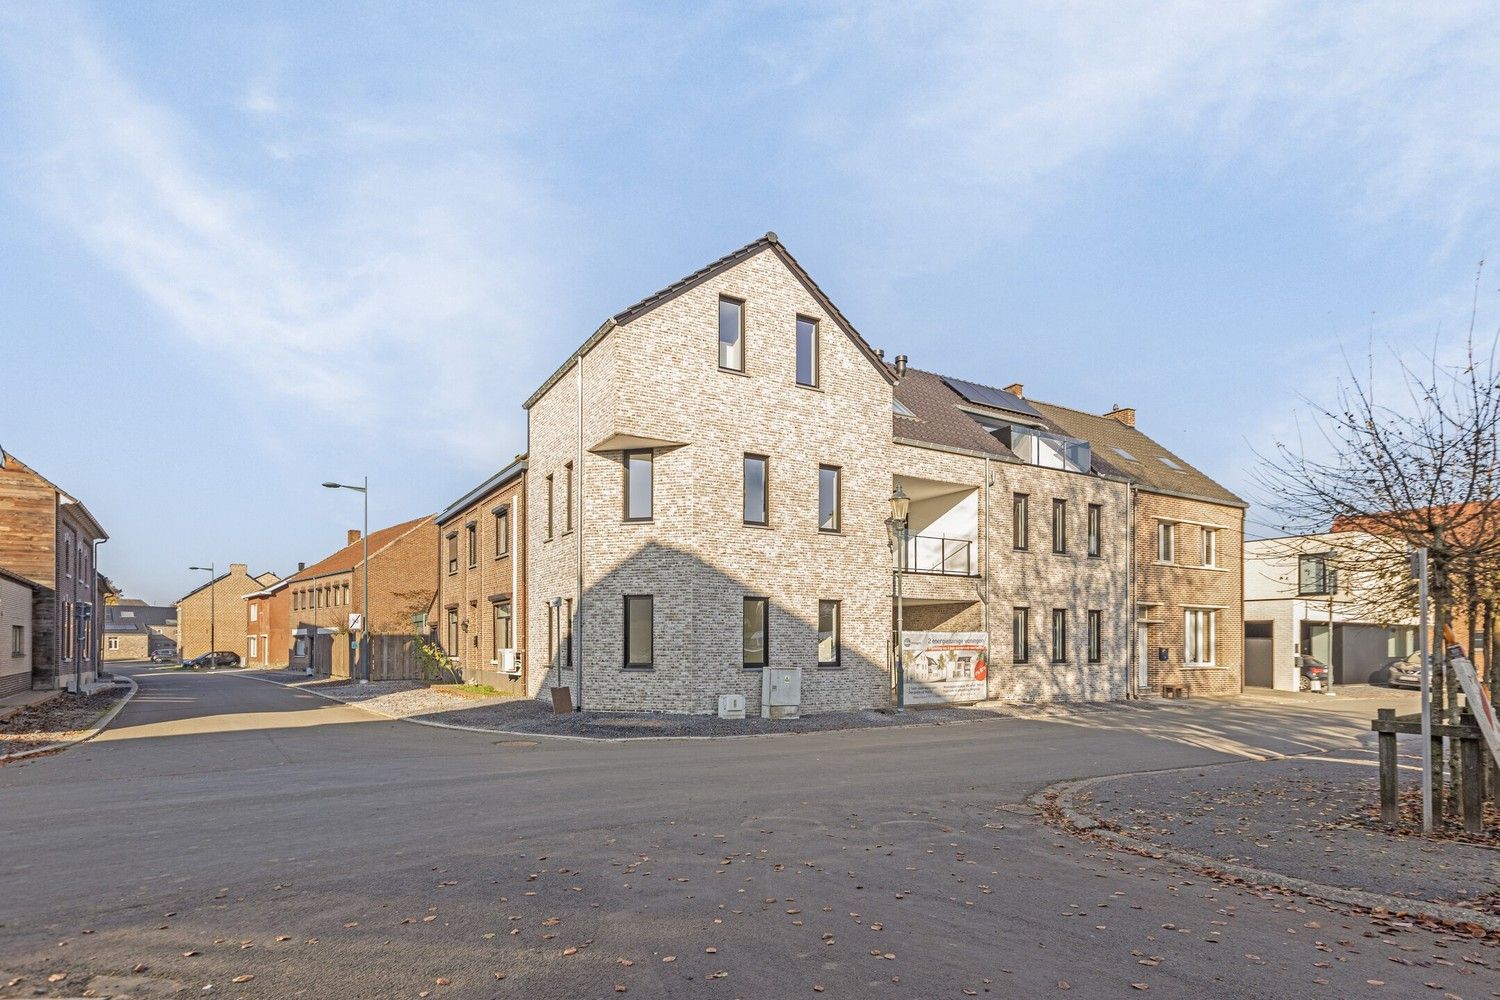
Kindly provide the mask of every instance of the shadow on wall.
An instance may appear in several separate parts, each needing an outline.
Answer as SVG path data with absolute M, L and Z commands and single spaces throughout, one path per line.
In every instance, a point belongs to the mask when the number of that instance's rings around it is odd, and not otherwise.
M 871 562 L 868 581 L 851 584 L 851 568 L 830 555 L 826 562 L 809 565 L 777 564 L 774 551 L 739 552 L 726 544 L 725 560 L 740 558 L 777 568 L 764 577 L 768 585 L 753 585 L 683 549 L 649 541 L 592 584 L 556 643 L 549 644 L 547 627 L 532 630 L 530 645 L 543 699 L 553 685 L 572 687 L 574 702 L 590 710 L 651 711 L 700 714 L 716 713 L 720 694 L 743 694 L 748 714 L 760 714 L 763 668 L 745 665 L 747 657 L 776 667 L 801 667 L 801 713 L 876 709 L 891 704 L 886 654 L 889 625 L 888 575 L 883 548 Z M 650 598 L 650 642 L 645 643 L 639 627 L 631 629 L 629 663 L 626 654 L 626 598 Z M 837 641 L 820 624 L 820 602 L 836 602 Z M 766 623 L 745 625 L 746 598 L 764 601 Z M 555 596 L 539 588 L 532 596 L 544 609 Z M 577 664 L 580 653 L 585 661 L 581 700 Z M 645 620 L 645 603 L 632 601 L 639 622 Z M 552 612 L 539 616 L 545 624 Z
M 1029 655 L 1025 663 L 1014 663 L 1011 634 L 1013 608 L 1029 598 L 1017 596 L 1013 604 L 991 603 L 992 664 L 990 694 L 993 699 L 1025 703 L 1117 701 L 1127 698 L 1130 663 L 1128 620 L 1122 586 L 1116 599 L 1096 587 L 1085 586 L 1083 574 L 1074 573 L 1061 606 L 1068 612 L 1065 662 L 1052 661 L 1052 597 L 1030 602 Z M 1100 663 L 1088 662 L 1088 610 L 1102 611 L 1103 621 Z M 1055 596 L 1060 592 L 1055 584 L 1048 584 L 1044 593 Z M 1025 580 L 1019 594 L 1025 595 Z

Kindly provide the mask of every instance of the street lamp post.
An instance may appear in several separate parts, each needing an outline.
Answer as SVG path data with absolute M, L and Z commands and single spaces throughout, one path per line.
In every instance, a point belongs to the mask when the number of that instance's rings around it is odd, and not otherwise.
M 362 665 L 360 683 L 368 683 L 370 668 L 369 660 L 370 650 L 369 641 L 371 624 L 369 603 L 370 597 L 369 589 L 368 508 L 368 477 L 364 477 L 362 485 L 341 484 L 336 482 L 323 482 L 323 487 L 333 489 L 347 489 L 363 494 L 363 530 L 362 534 L 363 552 L 363 579 L 361 593 L 361 653 L 360 657 Z
M 910 499 L 898 483 L 889 499 L 891 515 L 886 522 L 890 544 L 893 555 L 893 589 L 896 605 L 894 649 L 896 712 L 904 713 L 905 704 L 904 683 L 904 628 L 901 572 L 904 568 Z
M 216 589 L 215 585 L 216 577 L 216 570 L 215 565 L 212 561 L 208 567 L 196 566 L 190 567 L 190 570 L 205 571 L 211 575 L 209 584 L 211 605 L 210 618 L 210 654 L 216 653 Z

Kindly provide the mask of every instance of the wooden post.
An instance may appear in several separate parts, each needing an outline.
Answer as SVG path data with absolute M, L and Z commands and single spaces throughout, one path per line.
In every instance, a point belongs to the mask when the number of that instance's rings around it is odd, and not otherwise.
M 1388 825 L 1396 825 L 1399 821 L 1397 754 L 1397 737 L 1395 732 L 1381 731 L 1378 736 L 1379 782 L 1382 821 Z M 1377 713 L 1379 720 L 1394 720 L 1395 714 L 1394 709 L 1379 709 Z
M 1482 831 L 1483 813 L 1483 796 L 1480 778 L 1482 762 L 1481 751 L 1481 740 L 1466 737 L 1458 740 L 1461 759 L 1461 784 L 1464 828 L 1467 832 L 1476 833 Z
M 1439 736 L 1433 736 L 1430 741 L 1431 747 L 1431 773 L 1433 804 L 1433 822 L 1435 827 L 1441 823 L 1444 810 L 1444 778 L 1443 755 L 1443 738 Z M 1435 703 L 1433 707 L 1435 718 L 1437 711 L 1437 707 Z

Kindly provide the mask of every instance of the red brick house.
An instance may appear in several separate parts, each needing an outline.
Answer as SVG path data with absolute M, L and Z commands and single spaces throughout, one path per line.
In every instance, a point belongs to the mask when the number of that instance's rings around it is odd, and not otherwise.
M 101 645 L 95 614 L 101 608 L 96 567 L 97 547 L 109 537 L 85 506 L 76 498 L 11 455 L 0 450 L 0 567 L 37 585 L 33 607 L 35 623 L 31 638 L 31 686 L 41 689 L 86 686 L 97 680 Z

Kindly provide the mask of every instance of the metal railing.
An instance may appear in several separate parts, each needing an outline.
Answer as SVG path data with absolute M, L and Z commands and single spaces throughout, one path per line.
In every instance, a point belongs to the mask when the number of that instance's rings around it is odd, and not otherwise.
M 904 558 L 899 568 L 904 572 L 924 574 L 969 576 L 974 574 L 973 541 L 966 539 L 916 535 L 906 538 Z

